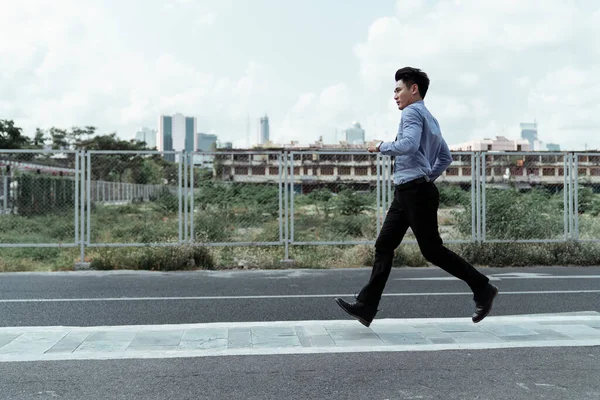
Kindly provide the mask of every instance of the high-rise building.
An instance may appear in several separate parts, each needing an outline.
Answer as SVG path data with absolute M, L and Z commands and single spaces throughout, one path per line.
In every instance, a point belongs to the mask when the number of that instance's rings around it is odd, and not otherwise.
M 217 136 L 212 134 L 198 133 L 196 136 L 196 151 L 201 152 L 210 152 L 215 151 L 217 144 Z M 194 165 L 206 168 L 212 168 L 214 161 L 214 155 L 208 154 L 194 154 L 193 159 Z
M 555 143 L 547 143 L 546 146 L 548 151 L 561 151 L 560 145 Z
M 365 131 L 358 122 L 353 122 L 352 126 L 344 131 L 345 136 L 345 140 L 347 144 L 363 144 L 365 141 Z
M 270 134 L 269 121 L 268 116 L 265 115 L 264 117 L 260 118 L 260 133 L 259 144 L 263 144 L 263 145 L 268 143 L 270 139 Z
M 212 134 L 198 133 L 197 136 L 197 151 L 201 151 L 206 152 L 212 151 L 216 148 L 216 144 L 218 139 L 217 136 Z
M 153 149 L 156 147 L 157 131 L 146 127 L 142 127 L 136 134 L 135 139 L 141 142 L 145 142 L 148 149 Z
M 533 123 L 520 123 L 521 131 L 521 138 L 529 141 L 531 149 L 535 148 L 535 143 L 538 139 L 538 133 L 537 122 L 534 121 Z
M 171 116 L 161 115 L 159 118 L 159 130 L 157 134 L 157 147 L 159 151 L 184 151 L 193 152 L 196 147 L 196 141 L 197 121 L 195 117 L 187 117 L 182 114 L 178 113 Z M 175 155 L 165 155 L 166 160 L 175 161 Z

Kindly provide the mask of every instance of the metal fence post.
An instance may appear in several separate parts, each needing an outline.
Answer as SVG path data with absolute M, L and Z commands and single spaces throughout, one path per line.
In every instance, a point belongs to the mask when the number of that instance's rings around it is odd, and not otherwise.
M 75 198 L 74 205 L 74 242 L 76 245 L 79 241 L 79 237 L 80 229 L 79 224 L 80 206 L 80 186 L 81 180 L 80 173 L 81 175 L 80 160 L 81 152 L 76 152 L 74 156 L 75 158 L 75 164 L 74 187 L 74 194 Z
M 377 229 L 377 235 L 379 235 L 381 231 L 381 227 L 382 223 L 381 222 L 382 218 L 381 201 L 381 163 L 382 157 L 380 153 L 377 153 L 375 158 L 376 172 L 376 207 Z
M 477 152 L 475 156 L 476 160 L 476 222 L 476 235 L 478 243 L 482 243 L 482 237 L 481 233 L 482 229 L 481 222 L 482 197 L 481 178 L 481 153 Z
M 285 211 L 285 261 L 289 260 L 289 210 L 288 206 L 289 200 L 289 185 L 288 187 L 289 181 L 288 174 L 289 156 L 289 152 L 285 151 L 284 154 L 284 191 L 285 197 L 284 195 Z
M 575 241 L 579 241 L 579 159 L 578 155 L 573 153 L 572 155 L 573 163 L 573 169 L 572 173 L 573 179 L 573 225 L 573 238 Z
M 194 155 L 195 154 L 191 153 L 190 162 L 190 190 L 191 194 L 190 199 L 190 239 L 190 243 L 194 242 L 195 229 L 194 224 L 194 200 L 195 196 L 194 179 Z
M 574 192 L 572 174 L 572 157 L 571 153 L 566 153 L 564 163 L 564 174 L 567 178 L 568 182 L 568 206 L 569 218 L 568 225 L 569 235 L 569 239 L 573 239 L 573 232 L 574 198 Z
M 478 162 L 475 153 L 471 153 L 470 158 L 471 156 L 471 213 L 472 233 L 471 237 L 473 242 L 478 242 L 477 227 L 477 220 L 476 215 L 477 211 L 477 176 L 478 170 L 477 166 Z
M 91 240 L 91 182 L 91 153 L 87 153 L 87 183 L 86 187 L 87 201 L 87 231 L 86 244 L 89 245 Z
M 80 174 L 81 184 L 80 208 L 81 206 L 80 213 L 81 211 L 80 218 L 80 262 L 83 263 L 85 262 L 85 214 L 86 188 L 85 181 L 86 165 L 84 157 L 86 156 L 84 151 L 79 151 L 80 159 Z
M 295 239 L 294 236 L 294 217 L 295 213 L 294 206 L 295 195 L 294 190 L 295 175 L 294 172 L 294 153 L 290 151 L 290 163 L 289 167 L 290 177 L 289 183 L 290 191 L 290 242 L 293 243 Z
M 284 153 L 280 153 L 278 156 L 278 162 L 279 166 L 278 170 L 279 176 L 278 178 L 279 182 L 279 240 L 282 244 L 284 239 L 283 224 L 283 199 L 284 195 L 283 190 L 284 190 L 283 177 L 283 159 Z
M 563 158 L 563 167 L 564 171 L 563 178 L 563 201 L 564 205 L 563 209 L 564 219 L 564 237 L 565 241 L 568 241 L 570 237 L 571 227 L 570 229 L 571 209 L 571 189 L 569 174 L 570 176 L 569 167 L 569 161 L 570 157 L 568 153 L 566 153 Z
M 384 216 L 386 215 L 387 209 L 387 181 L 388 177 L 387 166 L 387 157 L 382 156 L 381 160 L 382 176 L 382 182 L 381 180 L 382 188 L 382 211 Z
M 8 177 L 7 175 L 3 175 L 3 213 L 7 215 L 8 205 L 8 199 L 9 195 L 8 188 Z
M 189 166 L 188 161 L 187 152 L 183 151 L 182 154 L 183 161 L 184 167 L 183 165 L 184 177 L 184 192 L 183 190 L 184 196 L 184 235 L 183 239 L 186 243 L 188 239 L 189 224 L 188 220 L 189 208 L 189 189 L 188 170 Z
M 182 175 L 182 170 L 183 152 L 179 152 L 178 173 L 178 193 L 179 203 L 178 207 L 179 207 L 178 213 L 179 213 L 178 217 L 179 227 L 179 243 L 181 244 L 183 240 L 183 204 L 182 200 L 183 192 L 182 184 L 183 186 Z
M 486 235 L 487 231 L 486 222 L 486 214 L 487 210 L 486 203 L 486 188 L 487 184 L 486 167 L 486 153 L 482 151 L 481 158 L 481 166 L 480 164 L 481 180 L 481 241 L 484 242 L 486 241 Z

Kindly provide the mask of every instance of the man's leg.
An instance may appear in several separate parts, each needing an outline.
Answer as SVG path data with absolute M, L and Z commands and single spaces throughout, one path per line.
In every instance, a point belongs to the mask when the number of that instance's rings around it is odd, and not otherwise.
M 378 305 L 391 270 L 394 252 L 400 243 L 408 228 L 408 220 L 403 209 L 400 207 L 395 194 L 395 198 L 388 212 L 375 246 L 375 259 L 370 279 L 369 281 L 359 294 L 355 303 L 349 303 L 340 298 L 335 299 L 339 306 L 349 314 L 356 318 L 364 325 L 368 327 L 376 314 Z
M 405 192 L 401 198 L 401 204 L 406 210 L 406 214 L 423 255 L 428 261 L 441 268 L 452 275 L 466 282 L 472 290 L 477 307 L 476 313 L 473 317 L 473 322 L 478 322 L 485 317 L 491 308 L 491 304 L 497 293 L 497 288 L 489 283 L 489 279 L 474 268 L 471 264 L 455 253 L 445 247 L 439 233 L 437 218 L 437 213 L 439 205 L 439 192 L 433 183 L 427 183 Z
M 375 258 L 369 282 L 364 286 L 357 297 L 358 301 L 377 307 L 380 300 L 391 271 L 395 249 L 399 246 L 409 226 L 409 222 L 405 212 L 395 198 L 394 198 L 378 237 L 375 244 Z

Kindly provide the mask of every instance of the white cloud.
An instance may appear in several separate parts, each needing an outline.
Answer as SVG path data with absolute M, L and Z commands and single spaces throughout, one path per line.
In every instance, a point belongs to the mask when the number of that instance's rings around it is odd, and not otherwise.
M 97 125 L 100 132 L 117 131 L 124 138 L 131 137 L 138 126 L 145 125 L 155 128 L 159 115 L 180 112 L 198 117 L 203 128 L 223 130 L 246 118 L 247 109 L 251 108 L 250 99 L 269 87 L 261 81 L 262 67 L 252 62 L 237 76 L 226 76 L 204 71 L 178 55 L 166 52 L 160 53 L 153 58 L 145 57 L 123 39 L 111 13 L 100 4 L 65 0 L 50 3 L 25 0 L 5 6 L 0 14 L 0 37 L 9 37 L 19 32 L 18 40 L 0 40 L 0 59 L 12 61 L 0 63 L 0 91 L 4 98 L 0 105 L 1 119 L 8 115 L 31 136 L 37 127 L 48 128 L 52 126 L 67 128 L 77 125 Z M 215 21 L 216 13 L 209 13 L 200 18 L 200 23 L 209 24 Z M 195 2 L 181 0 L 170 4 L 181 7 L 197 7 Z M 228 133 L 234 134 L 236 130 L 232 129 Z
M 346 84 L 340 83 L 325 88 L 318 94 L 312 92 L 301 94 L 296 103 L 286 114 L 281 123 L 275 126 L 273 140 L 282 143 L 288 143 L 292 140 L 297 140 L 303 144 L 308 144 L 318 140 L 321 135 L 326 142 L 336 141 L 336 129 L 341 139 L 341 130 L 349 127 L 353 116 L 350 99 L 350 91 Z
M 199 17 L 198 22 L 201 25 L 212 25 L 216 21 L 217 15 L 215 12 L 209 12 Z
M 396 69 L 408 65 L 419 67 L 429 74 L 432 83 L 425 102 L 438 118 L 449 142 L 462 142 L 467 137 L 509 134 L 516 138 L 519 134 L 519 122 L 538 120 L 541 139 L 561 143 L 566 149 L 592 142 L 600 149 L 600 137 L 589 139 L 600 127 L 600 85 L 595 69 L 600 63 L 600 50 L 591 44 L 600 34 L 600 15 L 594 2 L 520 1 L 485 2 L 473 0 L 421 2 L 413 8 L 410 1 L 399 0 L 396 9 L 397 15 L 374 20 L 364 41 L 355 46 L 354 51 L 360 63 L 361 78 L 372 93 L 382 93 L 393 84 L 392 76 Z M 382 116 L 388 115 L 390 110 L 381 110 Z
M 356 81 L 332 82 L 324 87 L 307 89 L 292 80 L 274 79 L 280 72 L 271 65 L 267 54 L 232 48 L 223 51 L 255 57 L 259 64 L 248 58 L 225 70 L 214 56 L 204 64 L 197 55 L 220 37 L 210 35 L 228 21 L 202 1 L 192 0 L 147 3 L 146 11 L 172 24 L 166 27 L 149 21 L 145 31 L 133 29 L 117 17 L 124 11 L 100 0 L 59 0 L 51 2 L 25 0 L 3 3 L 0 18 L 0 38 L 0 56 L 0 72 L 0 118 L 13 119 L 31 135 L 36 127 L 95 125 L 103 132 L 117 130 L 122 137 L 129 138 L 140 124 L 156 127 L 158 114 L 180 112 L 198 117 L 200 130 L 218 133 L 222 140 L 234 141 L 238 145 L 247 145 L 246 120 L 251 116 L 250 136 L 254 137 L 258 115 L 269 114 L 273 139 L 288 142 L 293 139 L 308 143 L 322 135 L 328 142 L 357 119 L 367 131 L 367 138 L 393 139 L 401 115 L 392 100 L 393 74 L 399 66 L 412 65 L 425 69 L 433 80 L 425 102 L 439 120 L 449 143 L 502 134 L 515 137 L 519 134 L 519 122 L 538 120 L 542 140 L 561 143 L 564 147 L 589 145 L 600 148 L 600 136 L 594 134 L 600 127 L 600 82 L 594 67 L 600 64 L 600 46 L 593 45 L 600 34 L 600 10 L 592 0 L 578 2 L 511 0 L 490 2 L 471 0 L 435 1 L 400 0 L 387 16 L 374 20 L 353 51 L 356 67 L 333 58 L 322 60 L 304 56 L 306 63 L 324 62 L 340 68 L 355 68 Z M 297 51 L 295 46 L 277 48 L 285 55 L 285 51 Z M 241 35 L 232 24 L 227 33 Z M 187 29 L 172 31 L 179 23 Z M 303 84 L 311 81 L 303 76 Z M 306 65 L 297 65 L 298 72 Z
M 540 124 L 548 130 L 547 141 L 552 142 L 567 142 L 576 140 L 580 143 L 596 143 L 597 133 L 600 128 L 600 79 L 595 71 L 575 68 L 570 66 L 566 66 L 550 72 L 539 79 L 535 87 L 529 92 L 528 103 L 528 109 L 536 115 L 545 115 L 549 116 Z
M 184 13 L 187 17 L 191 18 L 193 23 L 197 26 L 210 25 L 214 24 L 217 18 L 217 13 L 206 8 L 205 4 L 199 1 L 193 0 L 171 0 L 171 1 L 164 3 L 162 7 L 162 11 L 167 13 L 178 12 L 178 11 Z

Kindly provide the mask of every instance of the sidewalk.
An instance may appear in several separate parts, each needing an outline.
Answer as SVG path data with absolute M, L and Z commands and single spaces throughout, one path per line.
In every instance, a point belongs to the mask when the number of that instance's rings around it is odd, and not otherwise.
M 0 362 L 56 360 L 85 360 L 253 355 L 399 351 L 426 351 L 533 347 L 600 346 L 600 314 L 596 312 L 579 313 L 488 317 L 479 324 L 473 324 L 469 318 L 425 319 L 376 319 L 368 329 L 355 320 L 211 323 L 202 324 L 88 327 L 14 327 L 0 328 Z

